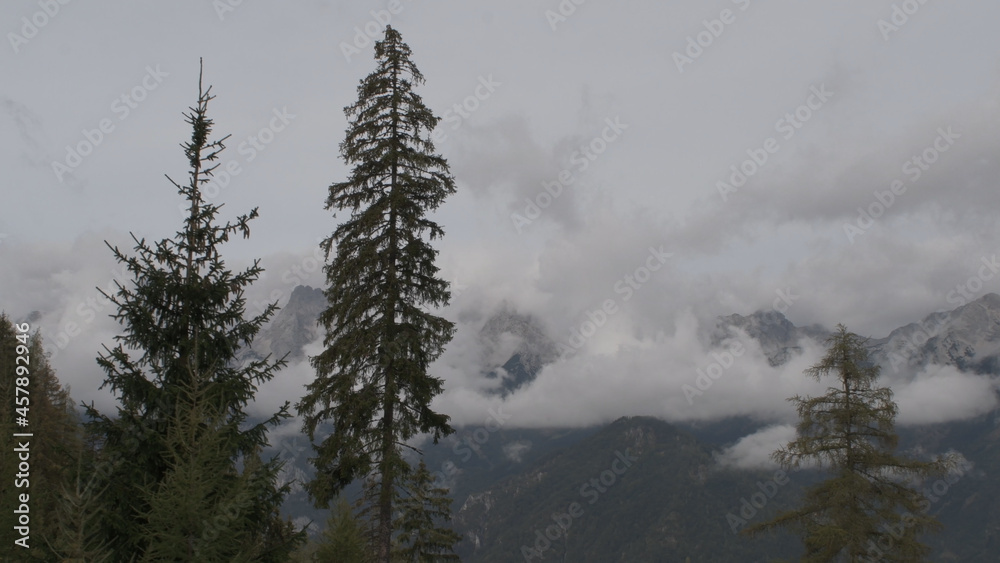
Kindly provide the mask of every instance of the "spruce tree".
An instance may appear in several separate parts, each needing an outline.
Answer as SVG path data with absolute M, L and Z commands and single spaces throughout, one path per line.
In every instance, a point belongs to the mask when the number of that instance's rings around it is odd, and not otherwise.
M 799 534 L 805 546 L 805 553 L 800 561 L 810 563 L 837 561 L 921 561 L 930 550 L 917 539 L 923 532 L 940 529 L 940 524 L 927 513 L 931 502 L 913 485 L 916 481 L 948 471 L 955 463 L 951 457 L 928 462 L 902 458 L 893 453 L 899 442 L 893 425 L 898 411 L 889 388 L 876 386 L 881 368 L 870 360 L 865 340 L 838 324 L 836 333 L 829 338 L 827 355 L 805 373 L 819 380 L 832 372 L 838 384 L 821 397 L 793 397 L 800 418 L 796 439 L 771 455 L 785 469 L 817 465 L 829 471 L 833 476 L 806 490 L 800 507 L 780 514 L 771 520 L 745 529 L 745 533 L 756 534 L 779 527 L 788 527 Z
M 428 374 L 427 366 L 437 358 L 454 333 L 454 324 L 426 309 L 446 305 L 450 297 L 447 282 L 437 277 L 436 253 L 429 242 L 443 235 L 443 230 L 426 216 L 456 190 L 445 159 L 435 153 L 430 135 L 438 120 L 413 90 L 424 78 L 410 59 L 411 52 L 397 31 L 387 26 L 384 39 L 375 43 L 376 70 L 360 82 L 357 102 L 344 109 L 350 123 L 339 150 L 352 169 L 348 180 L 331 185 L 325 208 L 350 213 L 322 244 L 327 257 L 328 307 L 319 317 L 326 330 L 323 351 L 311 360 L 318 374 L 297 406 L 304 419 L 304 428 L 312 440 L 323 423 L 332 422 L 332 433 L 315 446 L 316 478 L 306 486 L 317 505 L 325 508 L 342 489 L 356 479 L 377 476 L 377 561 L 388 563 L 391 545 L 394 489 L 410 468 L 400 453 L 406 440 L 419 433 L 430 433 L 435 441 L 452 432 L 448 417 L 430 409 L 431 399 L 442 391 L 442 380 Z
M 83 457 L 81 457 L 77 474 L 74 482 L 63 487 L 60 493 L 56 521 L 57 532 L 53 540 L 46 538 L 47 543 L 53 554 L 61 563 L 104 563 L 112 560 L 112 553 L 103 538 L 100 523 L 103 513 L 100 500 L 103 491 L 98 489 L 101 478 L 100 472 L 89 472 L 85 478 L 83 468 Z
M 165 502 L 181 483 L 202 480 L 217 485 L 220 478 L 254 484 L 253 500 L 238 510 L 237 521 L 226 524 L 253 545 L 270 545 L 265 561 L 282 561 L 301 539 L 276 512 L 287 488 L 275 484 L 280 462 L 259 460 L 259 449 L 265 446 L 267 427 L 289 416 L 286 405 L 264 422 L 249 425 L 244 408 L 253 399 L 258 385 L 270 380 L 285 362 L 266 359 L 240 364 L 237 353 L 249 344 L 277 307 L 273 303 L 259 316 L 246 319 L 244 289 L 258 279 L 262 271 L 258 261 L 242 271 L 231 272 L 221 258 L 220 247 L 236 234 L 249 238 L 249 221 L 257 216 L 256 208 L 232 222 L 216 223 L 219 207 L 205 201 L 201 188 L 210 180 L 226 138 L 210 141 L 213 123 L 207 116 L 211 88 L 203 89 L 200 75 L 198 102 L 185 116 L 193 132 L 189 142 L 182 144 L 190 169 L 187 182 L 180 184 L 167 177 L 187 202 L 189 213 L 175 237 L 151 244 L 135 237 L 134 256 L 108 245 L 117 260 L 132 274 L 132 280 L 107 297 L 118 307 L 112 316 L 124 327 L 115 347 L 97 357 L 107 376 L 103 384 L 119 397 L 117 417 L 111 418 L 88 406 L 92 430 L 101 438 L 99 466 L 103 476 L 104 539 L 120 562 L 157 556 L 167 538 L 181 542 L 183 553 L 170 555 L 170 560 L 203 561 L 195 552 L 198 542 L 212 533 L 212 523 L 234 486 L 195 489 L 181 511 Z M 216 448 L 211 453 L 196 442 L 204 439 Z M 186 474 L 202 463 L 201 475 Z
M 433 477 L 422 459 L 416 471 L 412 473 L 405 488 L 406 494 L 398 502 L 398 515 L 396 520 L 397 544 L 394 560 L 403 563 L 441 563 L 461 560 L 454 552 L 454 546 L 462 537 L 444 524 L 451 520 L 450 506 L 451 502 L 446 489 L 433 487 Z
M 316 559 L 320 561 L 336 561 L 340 563 L 366 563 L 368 559 L 368 546 L 363 534 L 361 525 L 356 518 L 350 505 L 346 499 L 341 498 L 337 502 L 328 520 L 320 542 L 315 554 Z

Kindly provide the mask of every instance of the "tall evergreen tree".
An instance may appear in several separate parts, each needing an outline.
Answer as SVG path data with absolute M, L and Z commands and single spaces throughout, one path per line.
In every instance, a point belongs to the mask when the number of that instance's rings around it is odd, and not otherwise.
M 825 357 L 806 372 L 818 380 L 832 372 L 838 384 L 821 397 L 792 397 L 800 417 L 796 439 L 772 454 L 773 459 L 787 469 L 817 464 L 833 473 L 832 477 L 806 490 L 800 507 L 783 513 L 771 520 L 746 529 L 744 533 L 755 534 L 778 527 L 787 527 L 799 533 L 806 547 L 801 562 L 813 563 L 837 561 L 885 561 L 908 562 L 920 561 L 930 550 L 917 539 L 922 533 L 940 528 L 940 524 L 926 512 L 931 503 L 911 484 L 917 480 L 948 471 L 955 463 L 950 457 L 928 462 L 901 458 L 894 454 L 899 439 L 894 429 L 894 421 L 898 411 L 889 388 L 876 386 L 881 367 L 870 360 L 865 340 L 838 324 L 837 332 L 828 339 L 829 349 Z
M 347 210 L 351 213 L 322 244 L 328 260 L 333 252 L 336 258 L 326 266 L 328 307 L 319 318 L 326 329 L 323 352 L 311 360 L 318 374 L 297 406 L 311 440 L 322 423 L 332 421 L 332 433 L 315 447 L 317 475 L 307 488 L 318 506 L 326 506 L 350 481 L 377 475 L 377 561 L 389 563 L 395 488 L 410 467 L 400 454 L 406 440 L 419 432 L 432 434 L 434 441 L 452 432 L 448 417 L 430 409 L 431 399 L 442 391 L 442 380 L 428 374 L 427 366 L 439 356 L 454 333 L 454 324 L 424 309 L 446 305 L 451 296 L 446 282 L 437 277 L 436 253 L 428 241 L 443 236 L 442 228 L 425 216 L 456 190 L 445 159 L 435 153 L 430 134 L 439 120 L 412 89 L 424 79 L 410 59 L 411 52 L 397 31 L 387 26 L 384 39 L 375 43 L 376 70 L 360 82 L 357 102 L 344 109 L 350 123 L 340 151 L 346 162 L 353 166 L 349 180 L 331 185 L 325 209 Z
M 422 459 L 416 471 L 412 473 L 405 488 L 406 493 L 398 502 L 399 509 L 395 527 L 398 535 L 396 539 L 398 544 L 394 559 L 402 563 L 440 563 L 460 561 L 459 557 L 454 553 L 454 546 L 462 537 L 449 527 L 443 526 L 451 520 L 451 500 L 446 489 L 434 487 L 433 477 Z
M 267 358 L 241 365 L 237 352 L 249 344 L 277 307 L 272 303 L 262 315 L 246 319 L 244 291 L 263 272 L 258 262 L 236 274 L 225 267 L 219 248 L 236 233 L 249 238 L 249 221 L 257 216 L 256 209 L 232 222 L 216 224 L 219 207 L 203 200 L 202 186 L 210 180 L 226 138 L 210 142 L 213 123 L 206 115 L 211 90 L 202 88 L 200 75 L 198 103 L 184 116 L 193 129 L 191 140 L 182 145 L 191 169 L 186 185 L 169 180 L 189 204 L 189 213 L 176 237 L 151 244 L 135 238 L 135 257 L 109 245 L 116 259 L 134 276 L 130 284 L 119 284 L 115 295 L 106 295 L 118 308 L 113 317 L 122 325 L 125 333 L 116 337 L 117 345 L 97 358 L 107 375 L 104 384 L 119 396 L 118 416 L 111 419 L 90 406 L 91 427 L 102 439 L 101 454 L 106 476 L 104 484 L 105 538 L 119 562 L 157 553 L 169 533 L 188 549 L 211 532 L 212 522 L 230 489 L 191 491 L 192 498 L 179 513 L 158 495 L 182 482 L 195 482 L 200 476 L 184 474 L 203 461 L 202 478 L 212 483 L 209 471 L 241 476 L 256 487 L 253 499 L 239 510 L 238 522 L 230 524 L 248 541 L 274 547 L 261 561 L 282 561 L 300 539 L 276 513 L 286 489 L 275 484 L 280 464 L 275 458 L 263 463 L 258 450 L 266 444 L 267 427 L 289 416 L 286 405 L 265 422 L 248 426 L 244 409 L 253 398 L 258 385 L 271 379 L 284 363 Z M 217 447 L 213 453 L 184 442 L 204 438 Z M 170 555 L 171 560 L 204 560 L 191 551 Z M 169 524 L 175 528 L 161 531 L 156 525 Z M 203 421 L 192 423 L 191 416 L 203 416 Z

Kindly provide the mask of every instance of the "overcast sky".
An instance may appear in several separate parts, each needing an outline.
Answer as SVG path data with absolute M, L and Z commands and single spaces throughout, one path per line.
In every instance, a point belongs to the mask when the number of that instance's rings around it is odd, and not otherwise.
M 533 386 L 504 405 L 511 425 L 585 424 L 637 413 L 691 420 L 745 413 L 787 421 L 792 412 L 784 397 L 817 389 L 801 373 L 823 353 L 813 348 L 780 370 L 771 370 L 752 344 L 715 388 L 689 403 L 680 388 L 714 361 L 703 337 L 716 316 L 779 307 L 796 324 L 846 325 L 853 331 L 875 338 L 929 313 L 956 307 L 955 286 L 968 285 L 998 248 L 997 205 L 1000 39 L 995 32 L 1000 4 L 874 0 L 827 2 L 736 0 L 653 2 L 542 0 L 399 2 L 191 0 L 105 4 L 45 0 L 0 3 L 0 166 L 4 199 L 0 220 L 0 307 L 17 320 L 36 310 L 59 376 L 79 399 L 114 405 L 96 389 L 103 377 L 93 358 L 118 331 L 95 290 L 123 278 L 103 241 L 129 247 L 129 233 L 155 241 L 181 228 L 180 198 L 163 174 L 182 179 L 187 171 L 180 146 L 191 134 L 181 115 L 196 100 L 199 56 L 216 98 L 209 107 L 218 134 L 232 134 L 222 159 L 235 173 L 212 194 L 227 218 L 260 207 L 250 240 L 228 244 L 223 253 L 235 268 L 258 256 L 268 271 L 250 300 L 286 299 L 297 282 L 321 286 L 316 245 L 337 223 L 323 207 L 328 187 L 348 174 L 337 150 L 347 125 L 342 107 L 355 102 L 357 82 L 374 69 L 373 44 L 387 21 L 401 32 L 427 82 L 417 92 L 442 121 L 436 133 L 437 149 L 449 162 L 459 190 L 434 215 L 447 234 L 437 245 L 442 275 L 454 283 L 454 303 L 441 313 L 458 323 L 459 333 L 435 368 L 449 389 L 435 404 L 461 423 L 478 423 L 500 402 L 476 394 L 477 331 L 501 302 L 539 318 L 553 337 L 563 342 L 607 305 L 608 319 L 577 354 L 547 369 Z M 915 422 L 944 387 L 973 401 L 976 413 L 994 406 L 981 381 L 934 370 L 899 392 L 903 417 Z M 264 389 L 265 404 L 299 398 L 286 383 L 308 381 L 308 367 L 290 368 L 281 384 Z M 1000 289 L 1000 277 L 972 283 L 972 298 Z M 962 401 L 940 407 L 944 413 L 968 412 Z

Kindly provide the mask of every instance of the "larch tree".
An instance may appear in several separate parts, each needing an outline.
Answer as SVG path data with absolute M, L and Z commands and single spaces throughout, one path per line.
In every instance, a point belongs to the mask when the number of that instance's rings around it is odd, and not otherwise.
M 323 351 L 311 360 L 318 374 L 297 406 L 304 419 L 304 429 L 313 441 L 324 423 L 331 423 L 331 431 L 315 448 L 316 477 L 306 487 L 317 506 L 325 507 L 343 488 L 356 479 L 372 477 L 377 481 L 375 554 L 379 563 L 389 563 L 392 539 L 393 503 L 399 482 L 410 470 L 402 455 L 406 440 L 420 433 L 429 433 L 435 441 L 452 432 L 448 416 L 432 411 L 430 401 L 442 391 L 442 380 L 428 373 L 428 365 L 436 359 L 453 336 L 454 324 L 429 310 L 447 304 L 451 296 L 447 282 L 437 277 L 436 253 L 429 242 L 444 235 L 442 229 L 426 216 L 456 190 L 446 160 L 436 153 L 430 135 L 439 120 L 412 89 L 424 81 L 398 31 L 387 26 L 384 39 L 375 43 L 376 70 L 360 82 L 357 102 L 344 109 L 350 122 L 340 152 L 351 170 L 348 180 L 331 185 L 325 208 L 350 213 L 321 245 L 327 256 L 327 307 L 319 317 L 326 330 Z
M 820 466 L 833 476 L 805 490 L 800 507 L 782 513 L 769 521 L 748 528 L 743 532 L 752 535 L 780 527 L 794 530 L 803 540 L 805 552 L 800 561 L 807 563 L 842 561 L 884 561 L 907 562 L 921 561 L 930 550 L 919 541 L 920 534 L 940 528 L 940 524 L 928 513 L 930 503 L 917 487 L 919 480 L 946 472 L 956 465 L 951 455 L 930 462 L 903 458 L 894 453 L 899 441 L 893 425 L 898 411 L 890 388 L 877 386 L 881 367 L 870 360 L 865 340 L 838 324 L 837 331 L 828 339 L 829 349 L 824 358 L 805 373 L 819 380 L 830 373 L 836 377 L 836 386 L 831 386 L 825 395 L 817 397 L 793 397 L 800 419 L 797 428 L 797 438 L 771 455 L 785 469 Z
M 190 141 L 182 144 L 190 168 L 186 184 L 170 181 L 187 202 L 188 214 L 175 237 L 151 244 L 135 237 L 134 256 L 108 245 L 116 259 L 132 273 L 132 280 L 107 297 L 118 309 L 112 316 L 124 327 L 115 347 L 97 357 L 106 374 L 104 385 L 119 397 L 117 418 L 108 417 L 89 406 L 90 427 L 101 438 L 99 467 L 103 478 L 96 486 L 102 491 L 104 538 L 117 561 L 142 560 L 203 561 L 202 552 L 211 552 L 215 560 L 238 560 L 247 554 L 207 548 L 204 544 L 223 531 L 243 543 L 240 549 L 254 546 L 255 561 L 283 561 L 304 536 L 278 515 L 278 508 L 288 488 L 276 484 L 280 461 L 259 459 L 268 427 L 289 416 L 286 405 L 264 422 L 249 424 L 245 410 L 261 383 L 269 381 L 284 364 L 284 360 L 239 361 L 239 351 L 248 346 L 277 307 L 273 303 L 257 317 L 246 319 L 244 290 L 261 276 L 259 262 L 234 274 L 221 258 L 220 247 L 235 235 L 249 236 L 249 221 L 257 216 L 257 209 L 221 225 L 215 220 L 220 208 L 206 200 L 201 189 L 211 178 L 226 138 L 210 141 L 213 123 L 207 114 L 211 88 L 203 89 L 200 75 L 198 102 L 184 117 L 193 130 Z M 200 481 L 213 484 L 184 491 L 184 486 Z

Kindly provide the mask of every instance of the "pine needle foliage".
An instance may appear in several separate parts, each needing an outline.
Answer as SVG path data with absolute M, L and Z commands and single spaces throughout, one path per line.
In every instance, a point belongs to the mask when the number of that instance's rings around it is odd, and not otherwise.
M 899 457 L 894 452 L 899 442 L 893 425 L 898 411 L 890 388 L 877 386 L 881 368 L 870 360 L 866 340 L 838 325 L 837 331 L 828 339 L 828 353 L 805 373 L 819 380 L 831 374 L 837 379 L 824 396 L 815 397 L 793 397 L 800 418 L 796 439 L 771 455 L 785 469 L 820 466 L 833 474 L 830 478 L 806 490 L 800 507 L 783 513 L 771 520 L 746 529 L 743 533 L 754 534 L 784 526 L 798 533 L 805 547 L 802 563 L 879 561 L 902 562 L 923 561 L 930 550 L 918 540 L 922 533 L 940 529 L 940 525 L 928 512 L 930 501 L 913 485 L 931 476 L 943 474 L 956 466 L 956 459 L 946 457 L 927 462 Z
M 117 417 L 111 418 L 88 406 L 91 430 L 102 439 L 102 457 L 115 460 L 109 467 L 104 495 L 106 540 L 119 561 L 155 557 L 167 534 L 182 534 L 184 554 L 170 555 L 169 560 L 206 560 L 195 555 L 194 546 L 205 534 L 223 490 L 198 490 L 182 517 L 190 521 L 170 520 L 169 504 L 156 496 L 176 482 L 193 482 L 194 460 L 206 463 L 205 472 L 241 473 L 259 486 L 252 503 L 242 511 L 237 527 L 263 545 L 284 544 L 262 560 L 280 561 L 302 538 L 277 516 L 277 507 L 287 490 L 275 484 L 279 461 L 259 461 L 259 449 L 266 445 L 266 430 L 289 416 L 286 405 L 264 422 L 247 425 L 246 405 L 253 400 L 258 386 L 274 377 L 285 359 L 239 362 L 238 352 L 249 344 L 277 308 L 273 303 L 260 315 L 246 319 L 244 290 L 261 276 L 259 261 L 239 272 L 228 270 L 219 249 L 235 235 L 250 236 L 249 222 L 258 216 L 257 209 L 221 225 L 215 220 L 221 207 L 206 200 L 202 188 L 211 180 L 226 138 L 210 141 L 213 123 L 207 114 L 211 88 L 204 89 L 199 75 L 198 103 L 184 116 L 192 129 L 191 141 L 181 144 L 190 167 L 187 183 L 181 184 L 167 177 L 187 203 L 188 211 L 181 230 L 172 238 L 153 243 L 135 237 L 134 256 L 108 244 L 114 256 L 132 275 L 132 280 L 107 297 L 118 309 L 112 316 L 124 329 L 113 348 L 106 347 L 97 360 L 106 373 L 105 386 L 119 397 Z M 210 462 L 204 445 L 189 443 L 204 439 L 216 447 Z M 168 521 L 178 527 L 170 531 L 160 528 Z
M 407 485 L 407 494 L 398 501 L 398 514 L 395 525 L 397 546 L 395 555 L 393 560 L 402 563 L 443 563 L 461 561 L 454 552 L 454 546 L 461 540 L 461 536 L 445 525 L 451 520 L 451 500 L 446 489 L 434 486 L 434 480 L 425 463 L 421 460 L 416 471 L 412 473 Z
M 419 433 L 430 433 L 435 440 L 452 432 L 448 416 L 432 411 L 430 401 L 442 391 L 442 380 L 428 374 L 427 368 L 453 336 L 454 324 L 426 309 L 446 305 L 451 297 L 447 282 L 437 277 L 436 253 L 429 242 L 444 235 L 442 229 L 426 216 L 456 190 L 445 159 L 436 153 L 429 135 L 439 121 L 412 89 L 425 79 L 410 59 L 411 51 L 394 28 L 386 27 L 384 39 L 375 43 L 376 70 L 360 82 L 357 102 L 344 109 L 350 123 L 339 151 L 352 170 L 348 180 L 331 185 L 325 207 L 348 215 L 321 245 L 327 256 L 328 307 L 319 317 L 326 330 L 323 351 L 311 360 L 318 374 L 297 406 L 304 419 L 305 432 L 314 440 L 321 423 L 332 423 L 332 432 L 315 447 L 317 476 L 306 487 L 317 506 L 324 507 L 352 481 L 378 474 L 378 562 L 389 563 L 391 541 L 394 487 L 410 470 L 401 453 L 406 440 Z

